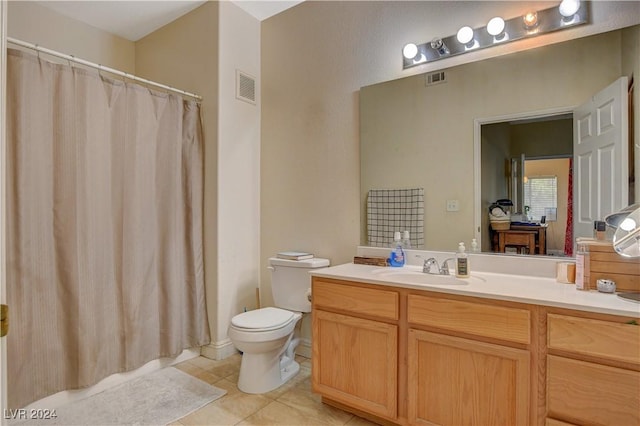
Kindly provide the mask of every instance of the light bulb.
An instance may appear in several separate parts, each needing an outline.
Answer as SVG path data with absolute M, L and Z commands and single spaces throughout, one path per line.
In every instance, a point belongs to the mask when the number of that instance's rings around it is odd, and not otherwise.
M 463 26 L 465 27 L 460 28 L 457 34 L 457 39 L 461 44 L 466 45 L 470 43 L 473 39 L 473 30 L 472 28 L 468 26 Z
M 504 19 L 500 17 L 493 17 L 488 23 L 486 28 L 488 33 L 493 36 L 497 36 L 499 35 L 504 31 L 505 25 Z
M 562 0 L 559 6 L 559 11 L 562 16 L 566 18 L 569 18 L 576 14 L 580 7 L 580 0 Z
M 412 59 L 415 58 L 418 53 L 418 49 L 416 45 L 413 43 L 409 43 L 404 46 L 403 51 L 403 56 L 408 59 Z
M 630 231 L 636 228 L 636 222 L 632 219 L 628 217 L 627 217 L 620 223 L 619 228 L 623 229 L 625 231 Z
M 529 12 L 523 16 L 523 21 L 526 28 L 529 29 L 534 28 L 538 23 L 538 17 L 537 12 L 533 11 Z

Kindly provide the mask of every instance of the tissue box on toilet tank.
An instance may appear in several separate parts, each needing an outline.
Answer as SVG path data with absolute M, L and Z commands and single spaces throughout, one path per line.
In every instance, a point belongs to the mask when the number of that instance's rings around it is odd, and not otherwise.
M 614 251 L 611 241 L 595 240 L 585 240 L 581 239 L 580 243 L 588 250 L 589 256 L 589 267 L 585 268 L 589 275 L 584 277 L 589 286 L 588 290 L 597 290 L 596 280 L 600 279 L 609 279 L 615 281 L 617 291 L 627 292 L 628 291 L 640 291 L 640 260 L 632 258 L 625 258 Z

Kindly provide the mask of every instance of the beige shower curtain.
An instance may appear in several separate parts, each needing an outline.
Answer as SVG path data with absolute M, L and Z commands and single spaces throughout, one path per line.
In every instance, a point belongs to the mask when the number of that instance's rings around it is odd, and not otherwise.
M 53 64 L 26 52 L 8 50 L 7 126 L 8 162 L 7 213 L 8 302 L 11 308 L 11 332 L 8 336 L 8 395 L 10 408 L 18 408 L 55 392 L 88 386 L 113 373 L 134 369 L 155 358 L 178 355 L 183 349 L 210 343 L 203 282 L 202 213 L 203 183 L 202 137 L 199 105 L 172 94 L 156 92 L 135 84 L 105 78 L 97 73 L 64 64 Z

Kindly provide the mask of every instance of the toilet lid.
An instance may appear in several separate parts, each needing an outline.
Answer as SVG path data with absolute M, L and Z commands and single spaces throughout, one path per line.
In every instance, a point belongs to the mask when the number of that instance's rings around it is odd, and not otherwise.
M 248 329 L 259 329 L 263 330 L 270 329 L 277 329 L 289 323 L 294 316 L 294 312 L 272 307 L 267 307 L 242 313 L 233 317 L 231 321 L 232 325 L 239 328 Z

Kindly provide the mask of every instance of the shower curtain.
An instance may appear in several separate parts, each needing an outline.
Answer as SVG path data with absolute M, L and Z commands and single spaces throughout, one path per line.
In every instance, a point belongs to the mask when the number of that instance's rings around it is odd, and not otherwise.
M 7 173 L 7 296 L 11 311 L 11 332 L 8 336 L 8 395 L 10 408 L 18 408 L 55 392 L 89 386 L 113 373 L 132 370 L 153 359 L 177 355 L 185 348 L 201 346 L 210 342 L 204 294 L 202 231 L 203 176 L 202 137 L 199 105 L 172 94 L 162 93 L 65 64 L 54 64 L 28 53 L 9 49 L 7 63 Z

